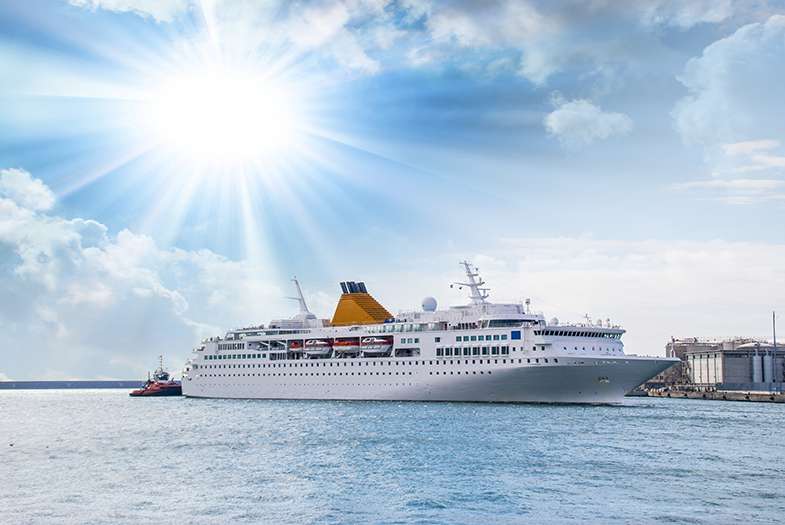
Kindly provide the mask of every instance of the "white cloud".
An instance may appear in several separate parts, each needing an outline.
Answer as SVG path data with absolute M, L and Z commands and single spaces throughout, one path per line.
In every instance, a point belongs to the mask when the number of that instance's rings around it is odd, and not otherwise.
M 38 179 L 33 179 L 29 173 L 23 170 L 17 169 L 2 169 L 0 172 L 0 197 L 6 197 L 22 207 L 33 210 L 46 210 L 51 208 L 55 201 L 55 197 L 49 188 Z
M 717 155 L 724 155 L 723 145 L 757 140 L 761 137 L 785 137 L 785 101 L 778 88 L 785 78 L 785 16 L 776 15 L 761 23 L 748 24 L 729 36 L 713 43 L 705 48 L 701 56 L 691 59 L 679 79 L 689 91 L 688 95 L 678 103 L 674 111 L 676 125 L 685 142 L 704 146 L 710 164 L 718 163 Z
M 174 366 L 180 367 L 192 346 L 203 336 L 217 334 L 220 329 L 251 323 L 292 310 L 283 298 L 285 293 L 262 279 L 264 268 L 248 261 L 233 261 L 211 252 L 160 248 L 151 238 L 124 230 L 112 237 L 101 223 L 89 220 L 57 217 L 21 203 L 38 202 L 41 187 L 27 184 L 30 194 L 15 193 L 12 199 L 7 196 L 0 197 L 0 299 L 0 346 L 9 353 L 5 369 L 16 377 L 137 377 L 153 364 L 156 355 L 163 351 Z M 18 341 L 35 341 L 34 348 L 20 345 Z
M 769 201 L 785 201 L 785 180 L 757 178 L 712 178 L 714 179 L 698 180 L 675 184 L 671 188 L 677 191 L 686 191 L 691 192 L 702 198 L 706 198 L 736 205 L 743 205 L 754 204 Z
M 528 2 L 518 1 L 502 1 L 473 4 L 462 4 L 458 3 L 435 7 L 431 5 L 419 10 L 427 15 L 427 25 L 433 41 L 439 44 L 454 44 L 466 48 L 513 49 L 520 51 L 519 74 L 540 86 L 559 68 L 561 55 L 556 49 L 551 49 L 550 45 L 558 41 L 560 26 L 556 18 L 545 16 Z
M 624 113 L 606 112 L 586 99 L 579 99 L 568 101 L 556 97 L 554 102 L 557 108 L 544 118 L 544 125 L 549 134 L 559 139 L 563 144 L 572 147 L 587 145 L 598 140 L 603 140 L 615 135 L 623 135 L 629 133 L 632 128 L 632 120 Z
M 729 203 L 745 204 L 767 200 L 783 200 L 785 193 L 779 181 L 785 171 L 785 150 L 781 146 L 781 137 L 785 136 L 785 101 L 777 88 L 785 79 L 785 16 L 775 15 L 762 22 L 745 25 L 729 36 L 707 46 L 701 56 L 691 59 L 679 79 L 690 92 L 676 106 L 673 113 L 678 131 L 686 143 L 701 147 L 713 179 L 683 183 L 678 189 L 696 191 L 705 196 L 707 190 L 714 190 L 714 196 Z
M 739 6 L 731 0 L 648 0 L 641 5 L 643 23 L 651 25 L 665 25 L 688 29 L 696 25 L 706 23 L 720 23 L 732 17 Z
M 722 147 L 725 154 L 730 156 L 749 155 L 761 151 L 767 151 L 779 147 L 780 143 L 778 140 L 768 139 L 761 140 L 747 141 L 728 144 L 724 144 Z
M 780 180 L 762 179 L 714 179 L 710 180 L 696 181 L 677 184 L 675 188 L 684 189 L 711 189 L 740 190 L 755 193 L 762 193 L 767 192 L 785 187 L 785 181 Z
M 190 0 L 69 0 L 70 4 L 80 7 L 96 9 L 102 9 L 115 12 L 130 12 L 142 16 L 150 16 L 158 22 L 170 22 L 188 10 L 190 4 Z

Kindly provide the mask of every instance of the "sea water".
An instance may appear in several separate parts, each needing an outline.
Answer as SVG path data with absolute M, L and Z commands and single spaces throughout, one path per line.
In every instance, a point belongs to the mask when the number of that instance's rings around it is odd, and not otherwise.
M 175 398 L 130 398 L 123 390 L 0 391 L 0 522 L 5 524 L 44 523 L 467 523 L 783 523 L 785 519 L 785 405 L 645 398 L 628 399 L 622 406 L 576 406 L 499 404 L 227 400 Z

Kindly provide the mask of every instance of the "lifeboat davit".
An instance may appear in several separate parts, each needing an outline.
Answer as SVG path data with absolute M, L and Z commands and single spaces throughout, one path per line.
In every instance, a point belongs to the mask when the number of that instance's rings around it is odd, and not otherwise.
M 365 356 L 384 356 L 389 355 L 392 348 L 392 338 L 386 337 L 367 337 L 362 339 L 360 349 Z
M 307 357 L 329 357 L 332 351 L 332 345 L 328 340 L 315 339 L 305 341 L 304 350 Z

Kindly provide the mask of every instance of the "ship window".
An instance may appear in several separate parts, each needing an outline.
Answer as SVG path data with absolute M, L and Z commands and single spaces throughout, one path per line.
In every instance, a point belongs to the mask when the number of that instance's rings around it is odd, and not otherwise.
M 477 340 L 477 336 L 473 335 L 470 338 L 471 341 L 475 341 Z
M 509 355 L 509 347 L 505 346 L 504 346 L 502 347 L 501 348 L 501 353 L 504 355 Z
M 494 346 L 494 347 L 491 348 L 491 353 L 494 355 L 498 355 L 499 353 L 499 347 Z
M 415 344 L 418 344 L 419 342 L 419 338 L 415 338 L 414 341 Z
M 482 347 L 482 355 L 488 355 L 488 347 Z
M 439 337 L 435 337 L 435 342 L 437 342 L 437 343 L 441 341 L 441 338 Z
M 500 338 L 498 334 L 494 335 L 493 336 L 493 340 L 499 340 L 499 338 Z
M 441 348 L 437 348 L 436 351 L 436 356 L 443 356 L 443 349 Z
M 475 356 L 479 355 L 479 347 L 473 347 L 472 350 L 472 355 L 476 355 Z
M 539 363 L 539 358 L 535 358 L 535 363 Z
M 468 347 L 463 349 L 463 355 L 465 356 L 469 356 L 470 354 L 470 347 L 469 349 Z
M 462 341 L 462 336 L 456 336 L 456 341 L 458 342 Z
M 556 358 L 554 358 L 554 362 L 557 363 L 558 363 L 558 359 Z

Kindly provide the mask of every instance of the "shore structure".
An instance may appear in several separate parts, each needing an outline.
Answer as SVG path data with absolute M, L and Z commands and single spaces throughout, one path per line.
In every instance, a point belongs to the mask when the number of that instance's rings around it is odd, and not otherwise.
M 678 364 L 654 378 L 650 384 L 660 383 L 661 386 L 678 387 L 683 389 L 764 392 L 785 392 L 785 349 L 772 342 L 760 339 L 740 338 L 720 340 L 693 338 L 674 339 L 666 344 L 666 355 L 680 359 Z

